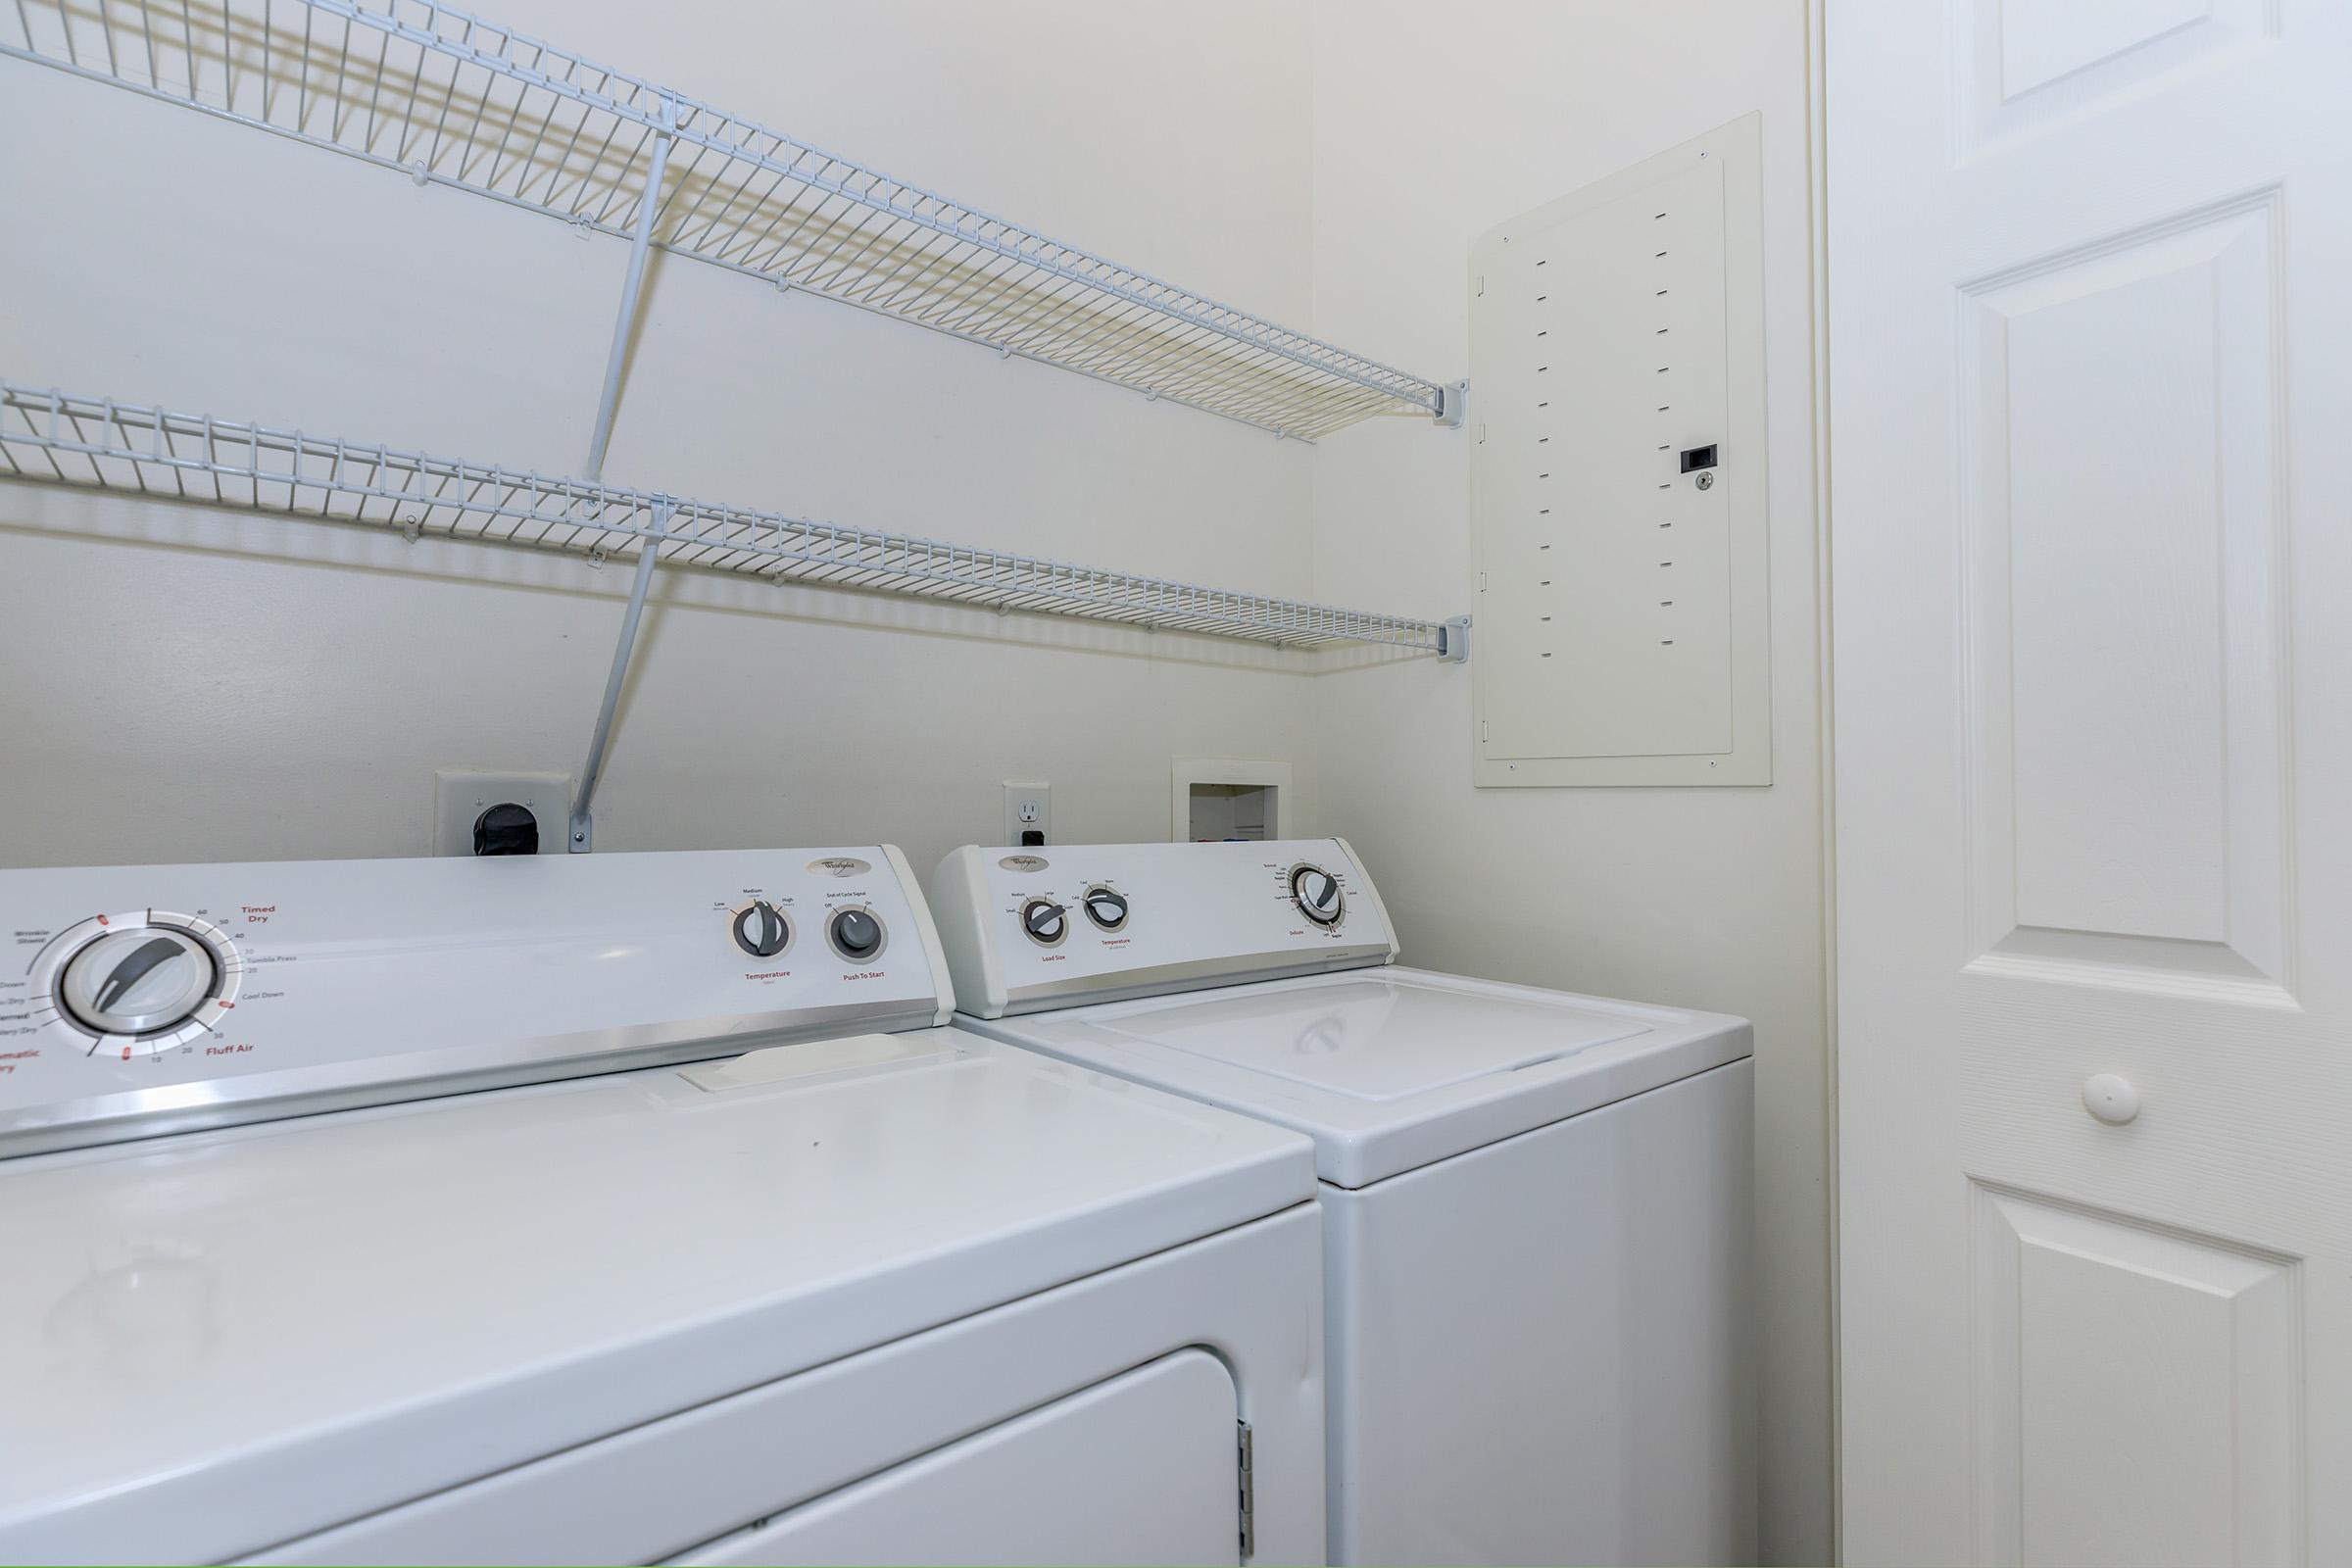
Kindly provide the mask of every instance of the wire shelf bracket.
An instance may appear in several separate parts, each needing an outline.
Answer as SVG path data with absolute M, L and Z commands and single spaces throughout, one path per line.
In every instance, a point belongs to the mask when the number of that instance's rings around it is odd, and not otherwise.
M 1469 659 L 1472 618 L 1466 614 L 1447 618 L 1439 624 L 1436 646 L 1436 656 L 1439 662 L 1455 663 L 1466 662 Z
M 1461 386 L 1432 382 L 1170 284 L 657 85 L 428 0 L 389 0 L 380 9 L 335 0 L 22 0 L 0 11 L 0 53 L 216 116 L 632 242 L 623 332 L 651 246 L 1307 441 L 1374 416 L 1409 416 L 1457 423 Z M 596 419 L 598 450 L 611 431 L 612 375 Z

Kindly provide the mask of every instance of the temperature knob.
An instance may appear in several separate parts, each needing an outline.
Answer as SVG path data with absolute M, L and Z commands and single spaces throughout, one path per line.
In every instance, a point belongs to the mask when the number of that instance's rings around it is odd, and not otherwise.
M 1024 931 L 1031 940 L 1041 946 L 1052 947 L 1059 944 L 1066 937 L 1068 928 L 1066 912 L 1062 906 L 1046 898 L 1033 898 L 1022 906 L 1019 918 Z
M 220 969 L 212 951 L 193 934 L 172 928 L 151 926 L 111 932 L 82 947 L 67 963 L 58 994 L 67 1012 L 83 1027 L 103 1035 L 138 1036 L 171 1030 L 189 1020 L 201 1005 L 220 995 Z
M 1129 912 L 1128 904 L 1124 896 L 1108 886 L 1097 885 L 1087 889 L 1081 902 L 1090 920 L 1099 928 L 1107 932 L 1117 931 L 1125 925 Z
M 731 922 L 731 932 L 736 945 L 747 955 L 760 957 L 771 957 L 782 952 L 791 942 L 791 926 L 783 911 L 764 900 L 755 901 L 736 912 Z
M 840 908 L 830 916 L 827 929 L 830 942 L 843 957 L 853 962 L 864 962 L 878 955 L 884 945 L 884 927 L 870 909 L 858 906 Z
M 1327 927 L 1339 925 L 1345 913 L 1345 899 L 1336 878 L 1326 870 L 1309 862 L 1294 867 L 1290 876 L 1291 896 L 1301 912 L 1315 924 Z

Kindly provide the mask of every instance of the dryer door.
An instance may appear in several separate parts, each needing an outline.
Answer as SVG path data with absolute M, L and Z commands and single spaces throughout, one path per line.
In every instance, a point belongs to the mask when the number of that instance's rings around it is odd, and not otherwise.
M 1082 1563 L 1236 1563 L 1239 1559 L 1235 1387 L 1223 1363 L 1202 1350 L 1188 1348 L 710 1542 L 671 1561 L 693 1565 Z

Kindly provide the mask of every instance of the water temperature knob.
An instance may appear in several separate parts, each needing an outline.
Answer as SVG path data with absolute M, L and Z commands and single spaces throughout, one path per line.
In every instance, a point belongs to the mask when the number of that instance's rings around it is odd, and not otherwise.
M 758 957 L 773 957 L 791 943 L 791 926 L 783 911 L 769 902 L 758 900 L 744 906 L 732 917 L 731 930 L 736 945 L 746 954 Z
M 1126 897 L 1107 885 L 1096 885 L 1088 888 L 1080 902 L 1090 919 L 1101 931 L 1115 932 L 1122 928 L 1128 919 L 1129 908 Z

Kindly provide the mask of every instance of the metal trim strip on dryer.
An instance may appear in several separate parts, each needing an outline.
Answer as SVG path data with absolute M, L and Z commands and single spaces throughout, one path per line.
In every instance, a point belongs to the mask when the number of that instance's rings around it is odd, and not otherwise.
M 1393 961 L 1394 952 L 1386 942 L 1334 948 L 1307 958 L 1290 951 L 1190 960 L 1122 971 L 1123 983 L 1102 987 L 1102 977 L 1079 975 L 1030 986 L 1007 988 L 1004 1016 L 1017 1015 L 1057 1000 L 1079 995 L 1103 1004 L 1190 990 L 1302 976 L 1344 969 L 1377 966 Z
M 476 1046 L 185 1082 L 0 1111 L 0 1158 L 153 1136 L 401 1102 L 737 1054 L 839 1032 L 839 1025 L 855 1021 L 864 1033 L 933 1026 L 935 1000 L 924 996 L 881 1014 L 852 1004 L 805 1010 L 797 1027 L 729 1029 L 713 1018 L 580 1032 L 487 1048 Z M 397 1074 L 381 1070 L 387 1061 L 404 1064 Z

